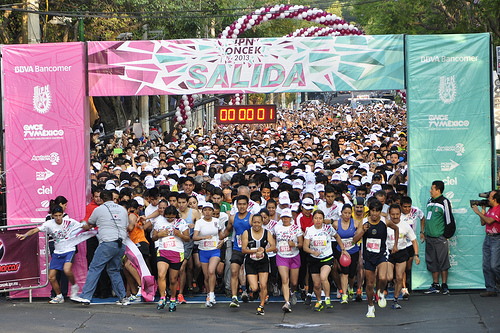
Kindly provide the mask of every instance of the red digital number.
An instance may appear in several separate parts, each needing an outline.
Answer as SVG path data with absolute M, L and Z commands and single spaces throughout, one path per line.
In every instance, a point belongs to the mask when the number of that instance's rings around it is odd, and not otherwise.
M 239 108 L 238 111 L 238 120 L 243 121 L 247 120 L 246 119 L 246 112 L 245 114 L 246 110 L 245 109 Z
M 257 120 L 261 121 L 265 119 L 265 109 L 263 108 L 258 108 L 257 111 Z
M 220 112 L 220 117 L 219 117 L 221 121 L 227 121 L 227 109 L 221 109 Z
M 228 112 L 228 120 L 230 121 L 234 121 L 236 118 L 236 110 L 234 109 L 229 109 Z
M 254 119 L 254 109 L 252 108 L 248 108 L 247 111 L 247 117 L 246 117 L 248 121 L 253 121 Z

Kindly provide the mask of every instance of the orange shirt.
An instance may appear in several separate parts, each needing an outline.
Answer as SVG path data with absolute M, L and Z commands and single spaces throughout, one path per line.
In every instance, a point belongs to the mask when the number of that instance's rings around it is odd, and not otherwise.
M 140 222 L 138 222 L 134 227 L 134 229 L 133 230 L 129 232 L 129 236 L 133 243 L 136 244 L 140 242 L 145 242 L 149 244 L 145 236 L 144 230 L 139 227 L 143 224 Z M 135 215 L 138 217 L 138 215 L 134 213 L 132 214 Z

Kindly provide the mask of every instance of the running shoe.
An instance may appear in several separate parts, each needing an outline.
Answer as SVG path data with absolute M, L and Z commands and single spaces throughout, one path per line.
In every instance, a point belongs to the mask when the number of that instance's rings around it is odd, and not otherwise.
M 449 294 L 449 290 L 447 284 L 442 283 L 444 284 L 442 284 L 441 292 L 443 295 L 447 295 Z
M 214 305 L 210 302 L 210 298 L 208 295 L 206 298 L 206 304 L 205 302 L 206 307 L 211 307 Z
M 292 292 L 290 297 L 290 301 L 291 305 L 296 305 L 297 303 L 297 296 L 295 292 Z
M 257 309 L 257 310 L 256 314 L 259 315 L 265 315 L 264 307 L 263 306 L 259 306 Z
M 361 302 L 362 300 L 362 290 L 363 289 L 359 288 L 358 287 L 355 299 L 356 302 Z
M 348 297 L 351 301 L 354 297 L 354 292 L 352 288 L 348 287 Z
M 270 300 L 269 299 L 269 295 L 267 295 L 265 300 L 265 304 L 269 304 Z
M 225 297 L 230 298 L 232 297 L 232 293 L 230 289 L 225 289 Z
M 340 299 L 343 292 L 341 291 L 343 290 L 337 289 L 337 299 Z
M 285 313 L 289 313 L 293 310 L 291 310 L 291 306 L 289 302 L 286 302 L 282 308 L 282 309 Z
M 133 294 L 132 293 L 129 297 L 129 301 L 132 302 L 136 301 L 137 300 L 137 296 Z
M 391 306 L 392 309 L 399 309 L 403 308 L 401 306 L 396 299 L 393 302 L 393 304 Z
M 385 298 L 385 294 L 386 293 L 378 291 L 380 292 L 378 292 L 379 297 L 378 302 L 379 307 L 384 308 L 386 307 L 387 303 Z
M 75 284 L 71 286 L 70 298 L 77 297 L 78 295 L 79 288 L 78 284 Z
M 242 292 L 241 297 L 242 301 L 246 303 L 247 302 L 249 301 L 249 296 L 246 290 Z
M 301 289 L 300 290 L 300 296 L 303 301 L 305 301 L 306 295 L 307 297 L 307 293 L 305 289 L 305 288 Z
M 424 292 L 424 294 L 435 294 L 440 293 L 440 288 L 439 284 L 435 284 L 433 283 L 429 289 Z
M 278 297 L 279 295 L 278 283 L 277 285 L 276 283 L 272 285 L 272 291 L 273 297 Z
M 157 305 L 157 309 L 160 310 L 164 309 L 164 308 L 166 304 L 166 300 L 164 299 L 160 299 Z
M 240 306 L 237 297 L 232 297 L 232 298 L 231 302 L 229 306 L 233 308 L 235 308 Z
M 251 302 L 257 299 L 258 297 L 259 296 L 254 296 L 254 294 L 255 293 L 251 292 L 249 294 L 249 301 Z M 257 293 L 256 295 L 258 295 Z
M 176 311 L 176 302 L 172 302 L 172 300 L 169 305 L 169 312 L 173 312 Z
M 117 305 L 124 305 L 122 306 L 130 305 L 130 302 L 128 297 L 125 297 L 117 301 L 116 302 Z
M 305 305 L 309 305 L 307 306 L 311 305 L 312 300 L 312 296 L 309 292 L 306 296 L 305 302 L 304 300 Z
M 58 295 L 50 300 L 49 303 L 52 304 L 60 304 L 64 303 L 64 298 L 61 293 L 61 295 Z
M 408 300 L 410 295 L 408 289 L 406 288 L 402 288 L 402 296 L 403 300 Z
M 213 294 L 208 296 L 209 298 L 210 303 L 213 305 L 217 304 L 216 303 L 215 295 Z
M 200 290 L 200 288 L 198 287 L 196 282 L 193 282 L 193 288 L 189 288 L 195 293 L 198 293 Z
M 316 303 L 313 310 L 317 312 L 321 312 L 319 311 L 323 310 L 324 306 L 322 302 L 319 301 L 317 302 Z
M 366 317 L 369 318 L 374 318 L 375 316 L 375 306 L 372 306 L 368 305 L 368 312 L 366 313 Z
M 89 305 L 91 301 L 88 299 L 83 298 L 79 296 L 75 296 L 77 297 L 71 297 L 70 299 L 75 302 L 80 303 L 87 305 Z
M 177 298 L 177 300 L 179 303 L 180 304 L 185 304 L 187 303 L 183 295 L 184 294 L 179 294 Z
M 324 305 L 327 309 L 332 308 L 333 308 L 333 304 L 331 302 L 330 298 L 326 298 L 324 302 Z
M 344 304 L 348 304 L 348 295 L 344 294 L 342 296 L 341 302 L 339 303 Z

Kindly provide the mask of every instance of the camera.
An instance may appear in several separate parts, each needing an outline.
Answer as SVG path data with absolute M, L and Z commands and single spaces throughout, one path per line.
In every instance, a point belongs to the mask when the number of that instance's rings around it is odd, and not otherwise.
M 482 200 L 470 200 L 470 205 L 472 206 L 474 205 L 487 207 L 491 207 L 491 206 L 488 199 L 484 199 Z M 478 194 L 479 197 L 484 198 L 488 198 L 491 192 L 492 191 L 487 191 L 489 192 L 483 192 Z

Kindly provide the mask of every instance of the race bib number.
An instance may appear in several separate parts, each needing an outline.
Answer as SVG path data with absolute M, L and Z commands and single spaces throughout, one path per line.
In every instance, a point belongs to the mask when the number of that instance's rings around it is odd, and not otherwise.
M 320 251 L 327 246 L 327 242 L 326 237 L 313 237 L 312 242 L 313 247 L 319 250 Z
M 176 244 L 175 237 L 173 236 L 167 236 L 169 237 L 164 237 L 162 241 L 163 249 L 175 248 Z
M 381 247 L 381 239 L 368 238 L 367 240 L 367 244 L 366 245 L 367 251 L 375 253 L 380 253 Z
M 217 247 L 217 238 L 216 236 L 212 236 L 212 238 L 208 240 L 203 240 L 202 243 L 202 248 L 205 249 L 212 249 Z
M 256 260 L 260 260 L 264 258 L 264 254 L 257 255 L 259 254 L 255 253 L 251 253 L 250 256 L 251 259 Z M 250 250 L 257 250 L 257 248 L 253 248 Z
M 288 242 L 289 241 L 279 241 L 278 244 L 278 249 L 280 254 L 287 255 L 291 255 L 291 248 Z
M 351 237 L 352 238 L 342 239 L 343 246 L 344 245 L 345 250 L 349 250 L 353 248 L 355 245 L 353 243 L 353 238 Z
M 240 247 L 241 249 L 242 245 L 242 235 L 237 235 L 236 238 L 238 247 Z

